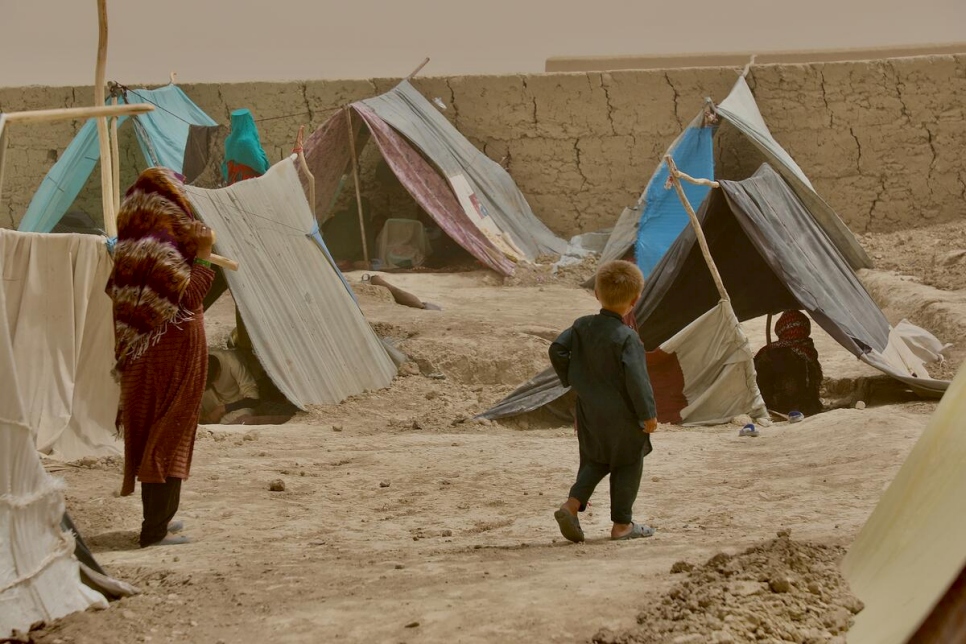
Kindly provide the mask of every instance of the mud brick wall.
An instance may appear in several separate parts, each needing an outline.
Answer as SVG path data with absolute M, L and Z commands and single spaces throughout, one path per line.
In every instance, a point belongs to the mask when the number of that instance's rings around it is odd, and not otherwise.
M 699 111 L 706 96 L 722 100 L 738 75 L 732 67 L 636 71 L 418 78 L 414 83 L 430 100 L 437 97 L 448 107 L 443 113 L 481 150 L 507 167 L 536 212 L 557 233 L 566 236 L 612 225 L 622 208 L 635 202 L 668 144 Z M 966 56 L 940 56 L 860 62 L 753 67 L 748 79 L 772 132 L 810 176 L 816 188 L 856 232 L 894 230 L 963 217 L 966 201 Z M 184 91 L 215 119 L 225 123 L 232 108 L 249 107 L 257 117 L 265 149 L 274 162 L 290 152 L 299 123 L 315 128 L 344 104 L 389 90 L 395 79 L 184 85 Z M 80 124 L 66 123 L 44 126 L 19 126 L 11 132 L 0 218 L 0 225 L 11 226 L 18 222 L 44 174 L 68 144 Z M 380 163 L 372 144 L 362 154 L 364 192 L 376 209 L 388 209 L 396 216 L 412 215 L 416 207 Z M 91 104 L 91 88 L 0 88 L 0 109 L 9 111 Z M 724 126 L 719 132 L 719 177 L 740 179 L 756 168 L 760 157 Z M 122 128 L 123 184 L 130 183 L 143 162 L 128 128 Z M 90 181 L 81 201 L 92 213 L 97 211 L 99 185 Z M 341 200 L 346 206 L 353 192 L 350 181 Z

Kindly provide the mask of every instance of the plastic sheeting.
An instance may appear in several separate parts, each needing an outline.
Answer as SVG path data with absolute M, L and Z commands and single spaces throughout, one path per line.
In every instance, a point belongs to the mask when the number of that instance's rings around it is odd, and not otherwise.
M 164 166 L 181 173 L 190 124 L 213 126 L 217 124 L 199 108 L 174 84 L 154 90 L 132 90 L 127 93 L 125 102 L 132 104 L 152 103 L 158 107 L 151 112 L 135 117 L 137 138 L 144 157 L 150 166 Z M 90 118 L 84 125 L 45 177 L 31 201 L 18 229 L 25 232 L 51 232 L 76 199 L 99 162 L 99 148 L 96 120 Z M 119 126 L 130 117 L 118 118 Z
M 900 644 L 908 641 L 934 609 L 966 564 L 966 456 L 966 434 L 963 420 L 966 416 L 966 369 L 961 369 L 934 413 L 927 427 L 853 543 L 843 563 L 843 571 L 851 589 L 865 605 L 846 636 L 851 644 Z M 958 638 L 940 638 L 934 633 L 917 641 L 963 641 Z M 957 619 L 962 626 L 961 612 Z
M 8 317 L 0 314 L 0 373 L 4 374 L 4 384 L 0 389 L 0 639 L 13 636 L 15 630 L 26 633 L 34 622 L 47 622 L 90 607 L 107 608 L 107 603 L 103 596 L 81 584 L 78 562 L 73 558 L 74 542 L 72 535 L 63 531 L 59 525 L 64 512 L 63 485 L 45 472 L 35 447 L 35 438 L 28 422 L 22 392 L 24 384 L 20 378 L 19 365 L 15 359 Z M 0 309 L 9 310 L 4 290 L 0 290 Z
M 660 346 L 661 351 L 676 358 L 684 378 L 683 394 L 688 404 L 680 412 L 681 424 L 717 424 L 729 422 L 738 415 L 747 414 L 754 418 L 767 417 L 767 411 L 757 385 L 752 352 L 748 341 L 729 303 L 722 301 Z
M 703 109 L 667 149 L 634 207 L 623 210 L 600 258 L 600 263 L 623 258 L 634 247 L 636 261 L 646 278 L 654 267 L 690 220 L 675 192 L 665 190 L 664 186 L 668 178 L 668 170 L 663 161 L 664 155 L 671 155 L 680 170 L 694 177 L 714 179 L 714 127 L 705 125 L 705 113 Z M 684 190 L 692 204 L 702 203 L 710 188 L 685 182 Z
M 454 178 L 462 176 L 471 187 L 478 202 L 472 207 L 464 207 L 468 216 L 475 218 L 477 209 L 483 218 L 492 218 L 498 229 L 512 241 L 512 245 L 522 250 L 527 260 L 533 262 L 539 255 L 561 255 L 566 251 L 567 243 L 559 238 L 534 215 L 526 200 L 506 171 L 474 146 L 428 101 L 406 80 L 388 92 L 362 102 L 413 144 L 438 168 L 456 190 Z
M 811 214 L 854 270 L 873 267 L 871 260 L 848 228 L 826 202 L 817 194 L 803 171 L 771 134 L 744 77 L 739 77 L 731 92 L 716 108 L 718 115 L 742 132 L 759 150 L 773 167 L 785 178 Z
M 36 448 L 42 453 L 64 460 L 120 453 L 122 443 L 116 439 L 114 426 L 120 390 L 110 374 L 113 365 L 114 343 L 112 304 L 104 290 L 113 265 L 102 237 L 77 234 L 50 235 L 0 230 L 0 264 L 3 272 L 2 289 L 5 304 L 1 314 L 9 331 L 27 422 L 36 434 Z
M 668 166 L 662 161 L 649 182 L 642 197 L 643 208 L 638 222 L 635 249 L 635 260 L 645 277 L 649 276 L 666 251 L 689 222 L 689 217 L 675 191 L 665 189 L 665 184 L 669 176 Z M 704 115 L 702 111 L 672 145 L 668 152 L 680 170 L 694 177 L 714 179 L 714 164 L 713 151 L 714 127 L 703 126 Z M 683 187 L 685 193 L 691 204 L 701 204 L 711 187 L 684 182 Z
M 388 386 L 395 375 L 395 366 L 315 239 L 317 226 L 298 177 L 293 156 L 272 167 L 263 177 L 247 180 L 217 191 L 187 186 L 186 191 L 200 218 L 217 230 L 216 252 L 239 261 L 240 271 L 226 271 L 226 276 L 261 365 L 280 391 L 293 403 L 304 409 L 308 405 L 337 403 L 351 395 Z

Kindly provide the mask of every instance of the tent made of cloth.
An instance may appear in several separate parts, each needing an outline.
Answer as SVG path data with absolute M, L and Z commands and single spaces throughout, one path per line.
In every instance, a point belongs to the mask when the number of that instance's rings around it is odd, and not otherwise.
M 239 261 L 240 269 L 225 274 L 260 364 L 283 395 L 300 408 L 312 405 L 337 403 L 354 394 L 387 387 L 396 373 L 395 366 L 348 290 L 339 271 L 328 258 L 292 156 L 271 167 L 265 175 L 214 191 L 186 185 L 186 192 L 199 217 L 218 232 L 216 251 Z
M 15 358 L 12 335 L 7 315 L 0 315 L 0 373 L 4 374 L 4 383 L 0 390 L 0 639 L 11 638 L 16 630 L 25 635 L 33 623 L 48 622 L 90 607 L 107 608 L 107 602 L 103 595 L 83 585 L 77 560 L 73 558 L 74 536 L 60 527 L 64 509 L 63 484 L 45 471 L 36 448 L 37 439 L 28 418 L 29 414 L 23 396 L 25 385 L 19 369 L 21 362 Z M 0 289 L 0 310 L 9 311 L 5 290 Z M 41 344 L 36 351 L 46 351 Z
M 766 163 L 750 178 L 743 181 L 720 181 L 720 189 L 711 191 L 697 214 L 737 319 L 743 321 L 791 309 L 804 309 L 833 339 L 866 363 L 899 380 L 923 396 L 940 397 L 949 383 L 931 378 L 925 365 L 938 359 L 943 346 L 929 332 L 904 322 L 893 328 L 829 238 L 783 178 Z M 690 226 L 683 231 L 654 270 L 634 311 L 640 336 L 649 352 L 659 348 L 717 305 L 720 297 L 696 240 L 694 229 Z M 561 397 L 566 391 L 551 373 L 543 372 L 482 415 L 492 419 L 530 411 Z M 718 342 L 711 335 L 694 341 L 705 343 Z
M 150 112 L 133 117 L 135 133 L 144 158 L 148 166 L 162 166 L 181 173 L 190 124 L 214 126 L 215 122 L 187 97 L 178 86 L 170 84 L 154 90 L 141 89 L 124 91 L 119 97 L 113 97 L 110 101 L 131 104 L 151 103 L 158 108 Z M 45 177 L 31 201 L 18 229 L 25 232 L 51 232 L 76 199 L 99 162 L 99 147 L 96 119 L 88 119 Z M 122 116 L 117 120 L 120 125 L 129 118 Z
M 316 182 L 316 215 L 321 223 L 330 216 L 330 208 L 351 162 L 351 144 L 346 119 L 350 116 L 358 153 L 371 135 L 388 166 L 417 203 L 443 231 L 483 264 L 504 275 L 511 275 L 517 262 L 535 262 L 540 255 L 561 255 L 568 245 L 548 229 L 534 214 L 522 194 L 504 169 L 473 146 L 406 80 L 393 89 L 379 96 L 354 103 L 331 117 L 305 143 L 305 156 Z
M 909 455 L 856 538 L 843 562 L 842 569 L 852 591 L 865 604 L 848 633 L 848 641 L 853 644 L 892 644 L 966 641 L 966 467 L 966 434 L 963 420 L 966 416 L 966 368 L 961 368 Z
M 113 266 L 104 237 L 84 234 L 42 234 L 0 230 L 0 266 L 3 276 L 0 286 L 4 305 L 0 312 L 9 334 L 26 418 L 36 437 L 36 449 L 45 454 L 63 460 L 120 453 L 121 442 L 115 438 L 115 421 L 120 391 L 111 375 L 114 359 L 114 337 L 112 304 L 104 289 Z
M 727 97 L 717 106 L 710 105 L 702 110 L 668 149 L 664 155 L 671 155 L 680 170 L 694 177 L 714 179 L 714 116 L 733 127 L 763 155 L 766 160 L 786 180 L 808 211 L 853 269 L 872 267 L 870 259 L 849 229 L 815 190 L 808 178 L 791 156 L 775 139 L 768 128 L 745 78 L 740 77 Z M 688 217 L 674 194 L 663 189 L 667 176 L 666 165 L 661 161 L 636 205 L 623 210 L 602 254 L 601 262 L 627 257 L 633 249 L 636 262 L 647 277 L 679 233 L 688 225 Z M 709 187 L 686 184 L 684 188 L 692 204 L 701 203 Z

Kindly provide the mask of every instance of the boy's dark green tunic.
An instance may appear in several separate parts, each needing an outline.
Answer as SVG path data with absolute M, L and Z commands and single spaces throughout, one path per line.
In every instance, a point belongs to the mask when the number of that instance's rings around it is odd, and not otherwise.
M 599 314 L 580 318 L 554 341 L 549 350 L 551 362 L 562 384 L 573 388 L 577 392 L 576 425 L 582 460 L 586 459 L 615 468 L 634 463 L 651 451 L 650 436 L 643 432 L 645 420 L 656 418 L 656 408 L 646 366 L 645 350 L 637 333 L 625 325 L 618 314 L 602 309 Z

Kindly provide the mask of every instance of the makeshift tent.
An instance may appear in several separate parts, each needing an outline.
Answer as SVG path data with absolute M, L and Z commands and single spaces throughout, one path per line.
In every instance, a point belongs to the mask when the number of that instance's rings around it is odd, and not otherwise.
M 63 484 L 45 472 L 35 447 L 37 439 L 33 434 L 22 394 L 24 388 L 19 369 L 21 365 L 14 357 L 13 339 L 6 315 L 0 315 L 0 371 L 6 380 L 0 390 L 0 639 L 12 637 L 15 631 L 26 633 L 34 622 L 47 622 L 90 607 L 107 608 L 107 602 L 103 596 L 82 584 L 77 561 L 73 557 L 74 537 L 60 526 L 64 511 Z M 0 309 L 9 310 L 5 291 L 0 289 Z
M 789 184 L 808 211 L 853 269 L 872 267 L 871 261 L 853 235 L 831 208 L 817 193 L 801 169 L 770 133 L 744 77 L 740 77 L 726 99 L 719 104 L 702 110 L 667 150 L 680 170 L 694 177 L 714 178 L 713 158 L 714 154 L 713 115 L 733 126 L 762 153 L 766 160 Z M 661 161 L 636 205 L 623 211 L 601 256 L 601 262 L 626 257 L 633 247 L 635 260 L 646 276 L 650 274 L 657 262 L 688 223 L 688 218 L 674 194 L 663 189 L 667 176 L 666 165 Z M 684 187 L 692 204 L 702 203 L 708 187 L 691 185 Z
M 0 287 L 3 297 L 2 319 L 9 333 L 26 418 L 35 435 L 37 449 L 43 453 L 64 460 L 120 453 L 121 444 L 115 437 L 115 419 L 120 390 L 110 373 L 113 366 L 114 344 L 112 305 L 104 291 L 112 266 L 104 237 L 79 234 L 51 235 L 0 230 L 0 265 L 3 277 Z
M 353 137 L 360 152 L 371 134 L 390 169 L 423 210 L 436 222 L 443 231 L 485 265 L 502 274 L 510 275 L 518 261 L 535 262 L 540 255 L 561 255 L 568 245 L 552 233 L 533 213 L 525 199 L 504 169 L 473 146 L 406 80 L 381 96 L 354 103 L 334 115 L 309 138 L 304 146 L 306 159 L 315 178 L 316 192 L 315 212 L 321 223 L 330 216 L 330 209 L 352 157 L 347 118 L 351 118 Z
M 273 166 L 264 176 L 213 191 L 187 185 L 186 192 L 199 217 L 218 232 L 217 251 L 240 262 L 241 270 L 225 274 L 259 361 L 278 389 L 293 403 L 304 409 L 307 405 L 337 403 L 351 395 L 388 386 L 397 370 L 347 289 L 341 275 L 327 257 L 313 214 L 303 191 L 293 156 Z
M 178 86 L 172 84 L 153 90 L 142 89 L 125 91 L 113 101 L 132 104 L 149 103 L 159 108 L 133 118 L 135 133 L 147 165 L 166 167 L 181 173 L 190 124 L 214 126 L 215 122 L 190 100 Z M 79 195 L 100 160 L 96 120 L 90 119 L 82 127 L 76 136 L 45 177 L 30 203 L 18 229 L 25 232 L 51 232 Z M 119 117 L 118 124 L 122 124 L 129 117 Z
M 904 322 L 893 329 L 842 256 L 784 179 L 766 163 L 750 178 L 743 181 L 719 181 L 721 189 L 710 192 L 698 213 L 712 256 L 718 268 L 737 319 L 742 321 L 790 309 L 804 309 L 829 335 L 864 362 L 897 379 L 922 395 L 939 397 L 949 382 L 931 379 L 925 365 L 938 359 L 943 346 L 929 332 Z M 720 297 L 698 246 L 692 226 L 684 230 L 655 269 L 634 312 L 644 347 L 652 352 L 682 332 L 687 326 L 714 308 Z M 491 419 L 530 411 L 562 396 L 566 392 L 550 371 L 542 373 L 482 416 Z M 710 350 L 722 339 L 712 334 L 693 338 Z M 706 413 L 715 418 L 721 416 L 706 408 Z M 684 422 L 703 422 L 694 416 Z M 682 374 L 687 386 L 689 373 Z
M 853 543 L 843 563 L 843 571 L 852 591 L 865 604 L 846 637 L 854 644 L 884 644 L 948 642 L 966 642 L 966 467 L 966 434 L 963 420 L 966 416 L 966 368 L 962 368 L 946 392 L 925 430 Z

